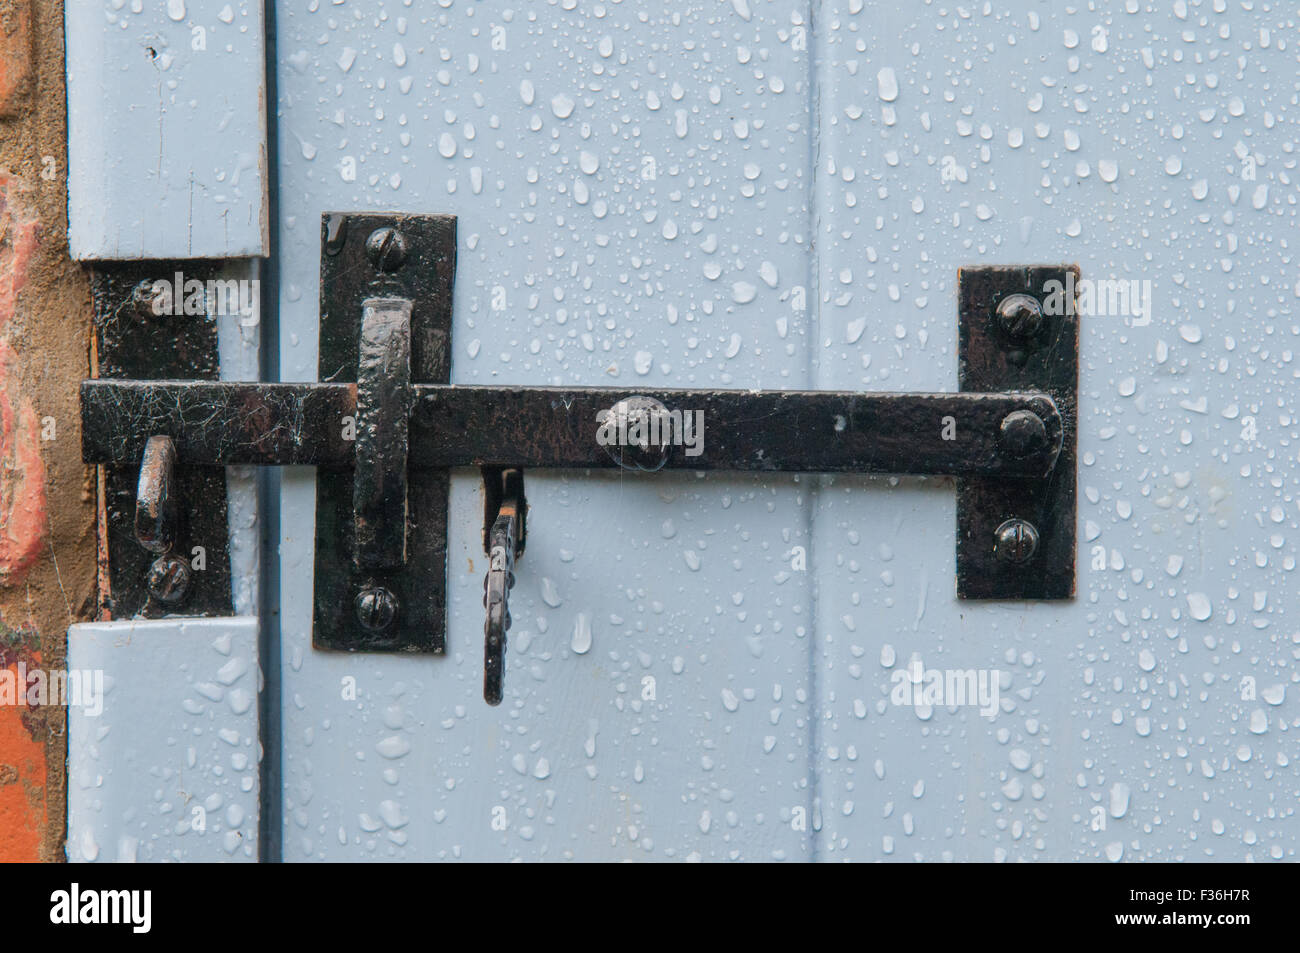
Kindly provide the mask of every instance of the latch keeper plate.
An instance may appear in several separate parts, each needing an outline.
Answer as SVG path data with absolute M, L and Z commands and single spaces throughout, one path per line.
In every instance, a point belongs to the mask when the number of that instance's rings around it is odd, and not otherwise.
M 226 470 L 180 459 L 174 469 L 175 535 L 166 553 L 138 541 L 136 515 L 141 465 L 145 446 L 152 433 L 140 433 L 129 458 L 112 461 L 86 456 L 86 461 L 106 464 L 98 469 L 100 511 L 98 545 L 100 619 L 155 618 L 176 613 L 192 616 L 225 616 L 233 613 Z M 183 379 L 215 382 L 219 376 L 217 322 L 212 312 L 186 313 L 184 282 L 198 282 L 202 287 L 221 276 L 221 263 L 203 260 L 169 261 L 97 262 L 90 273 L 94 316 L 92 370 L 101 381 Z M 188 568 L 182 592 L 173 587 L 167 602 L 151 568 L 162 557 L 183 562 Z M 83 445 L 107 424 L 101 416 L 87 417 L 83 400 Z M 156 290 L 161 284 L 173 289 L 170 300 L 157 300 Z M 101 434 L 112 441 L 122 435 Z M 183 277 L 182 288 L 173 287 Z

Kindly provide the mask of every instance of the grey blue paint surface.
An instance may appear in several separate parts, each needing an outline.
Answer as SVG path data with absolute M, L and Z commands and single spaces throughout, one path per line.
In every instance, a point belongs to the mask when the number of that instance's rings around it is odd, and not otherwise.
M 69 243 L 73 259 L 130 259 L 237 258 L 269 253 L 265 81 L 265 40 L 262 0 L 67 0 L 64 13 L 67 66 Z
M 92 693 L 68 705 L 69 767 L 67 855 L 70 862 L 253 861 L 258 855 L 260 757 L 257 700 L 260 689 L 256 618 L 245 617 L 76 624 L 69 629 L 68 672 L 94 673 Z
M 453 490 L 451 655 L 442 660 L 335 659 L 309 650 L 310 476 L 292 476 L 286 494 L 286 615 L 285 854 L 290 857 L 1015 860 L 1293 859 L 1296 847 L 1294 552 L 1294 256 L 1284 235 L 1295 226 L 1295 13 L 1280 6 L 1181 5 L 1070 11 L 1049 3 L 944 8 L 851 2 L 806 6 L 737 2 L 698 7 L 393 5 L 377 16 L 282 6 L 279 87 L 285 217 L 282 358 L 300 380 L 313 377 L 318 212 L 339 207 L 455 212 L 461 217 L 453 381 L 650 385 L 955 389 L 955 275 L 967 263 L 1079 262 L 1085 278 L 1151 281 L 1149 312 L 1083 316 L 1079 599 L 1067 604 L 959 604 L 953 597 L 954 491 L 945 481 L 529 476 L 530 546 L 518 569 L 506 704 L 490 711 L 477 698 L 481 645 L 479 499 L 471 476 Z M 893 690 L 915 656 L 925 669 L 980 670 L 999 679 L 999 711 L 892 704 Z M 341 705 L 336 683 L 351 674 L 369 694 Z
M 1086 279 L 1149 281 L 1150 311 L 1094 308 L 1081 316 L 1078 599 L 1070 604 L 966 605 L 952 600 L 954 497 L 947 486 L 828 479 L 818 492 L 813 529 L 818 587 L 815 655 L 821 858 L 915 860 L 1295 860 L 1298 839 L 1297 550 L 1296 272 L 1297 12 L 1293 6 L 1174 2 L 1075 9 L 1047 3 L 898 10 L 886 3 L 825 5 L 818 22 L 817 387 L 950 388 L 956 378 L 953 306 L 956 268 L 971 263 L 1078 262 Z M 888 704 L 885 680 L 918 654 L 926 668 L 1002 670 L 1001 713 L 987 721 L 970 708 L 928 712 Z

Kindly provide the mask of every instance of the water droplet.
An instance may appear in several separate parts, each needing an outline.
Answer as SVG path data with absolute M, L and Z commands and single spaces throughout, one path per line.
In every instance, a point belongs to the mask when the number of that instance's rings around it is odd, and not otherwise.
M 575 101 L 570 97 L 562 92 L 554 96 L 551 101 L 552 112 L 558 119 L 567 119 L 573 113 L 575 106 Z
M 1212 613 L 1211 601 L 1205 593 L 1196 592 L 1186 595 L 1190 613 L 1196 621 L 1206 621 L 1211 617 Z
M 895 70 L 891 67 L 882 67 L 877 74 L 878 97 L 885 102 L 893 102 L 898 98 L 899 89 Z
M 757 290 L 753 284 L 747 282 L 740 281 L 733 283 L 732 293 L 734 301 L 739 304 L 745 304 L 753 301 L 756 296 Z
M 588 653 L 592 646 L 592 632 L 590 619 L 588 613 L 579 613 L 575 619 L 570 645 L 573 652 L 580 655 Z

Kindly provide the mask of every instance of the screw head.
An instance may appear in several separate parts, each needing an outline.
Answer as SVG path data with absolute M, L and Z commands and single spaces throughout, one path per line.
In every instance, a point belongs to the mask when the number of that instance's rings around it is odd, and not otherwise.
M 1001 329 L 1011 340 L 1020 343 L 1030 340 L 1041 330 L 1043 323 L 1042 306 L 1036 298 L 1026 294 L 1019 293 L 1010 295 L 999 302 L 996 311 L 997 319 Z
M 1002 562 L 1017 565 L 1027 563 L 1036 552 L 1039 540 L 1039 533 L 1032 524 L 1022 519 L 1014 518 L 1002 523 L 995 531 L 994 552 L 997 559 Z
M 395 272 L 402 266 L 406 258 L 407 248 L 405 238 L 397 229 L 390 227 L 382 227 L 375 230 L 368 236 L 365 246 L 367 257 L 377 270 L 384 272 Z
M 1022 458 L 1043 451 L 1047 445 L 1047 434 L 1044 422 L 1038 415 L 1028 410 L 1017 410 L 1007 415 L 1001 422 L 999 438 L 1002 447 L 1011 455 Z
M 155 560 L 149 569 L 146 579 L 146 586 L 152 597 L 167 605 L 176 605 L 185 598 L 191 578 L 190 568 L 187 561 L 174 555 L 164 555 Z
M 359 624 L 369 632 L 381 632 L 390 626 L 398 614 L 399 604 L 397 597 L 384 587 L 371 587 L 363 590 L 357 595 L 354 604 L 356 616 Z

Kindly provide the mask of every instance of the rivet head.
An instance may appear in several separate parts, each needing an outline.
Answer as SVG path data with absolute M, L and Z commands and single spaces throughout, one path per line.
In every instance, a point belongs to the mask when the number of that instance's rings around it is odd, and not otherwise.
M 1004 450 L 1013 456 L 1020 458 L 1043 452 L 1048 442 L 1045 424 L 1037 414 L 1028 410 L 1017 410 L 1007 415 L 1002 421 L 1000 426 L 999 441 Z
M 361 591 L 356 597 L 354 605 L 358 623 L 366 630 L 372 632 L 380 632 L 388 628 L 397 616 L 399 605 L 397 597 L 384 587 L 371 587 Z
M 680 433 L 674 434 L 671 413 L 661 401 L 647 396 L 633 395 L 619 401 L 598 416 L 597 421 L 600 425 L 596 438 L 607 454 L 621 467 L 627 470 L 653 472 L 663 469 L 671 456 L 674 439 L 682 437 Z
M 146 579 L 146 586 L 152 597 L 167 605 L 175 605 L 181 602 L 186 596 L 191 577 L 188 561 L 173 555 L 164 555 L 155 560 L 148 571 Z
M 1039 542 L 1039 534 L 1035 527 L 1023 519 L 1013 518 L 1002 523 L 995 531 L 994 552 L 997 559 L 1002 562 L 1017 565 L 1026 563 L 1034 556 Z
M 368 236 L 365 246 L 367 257 L 375 268 L 382 272 L 395 272 L 405 263 L 407 252 L 405 237 L 396 229 L 391 227 L 382 227 L 375 230 Z
M 1043 323 L 1043 315 L 1041 303 L 1030 295 L 1018 293 L 1010 295 L 999 302 L 996 311 L 999 326 L 1006 336 L 1019 344 L 1031 339 L 1041 330 Z

